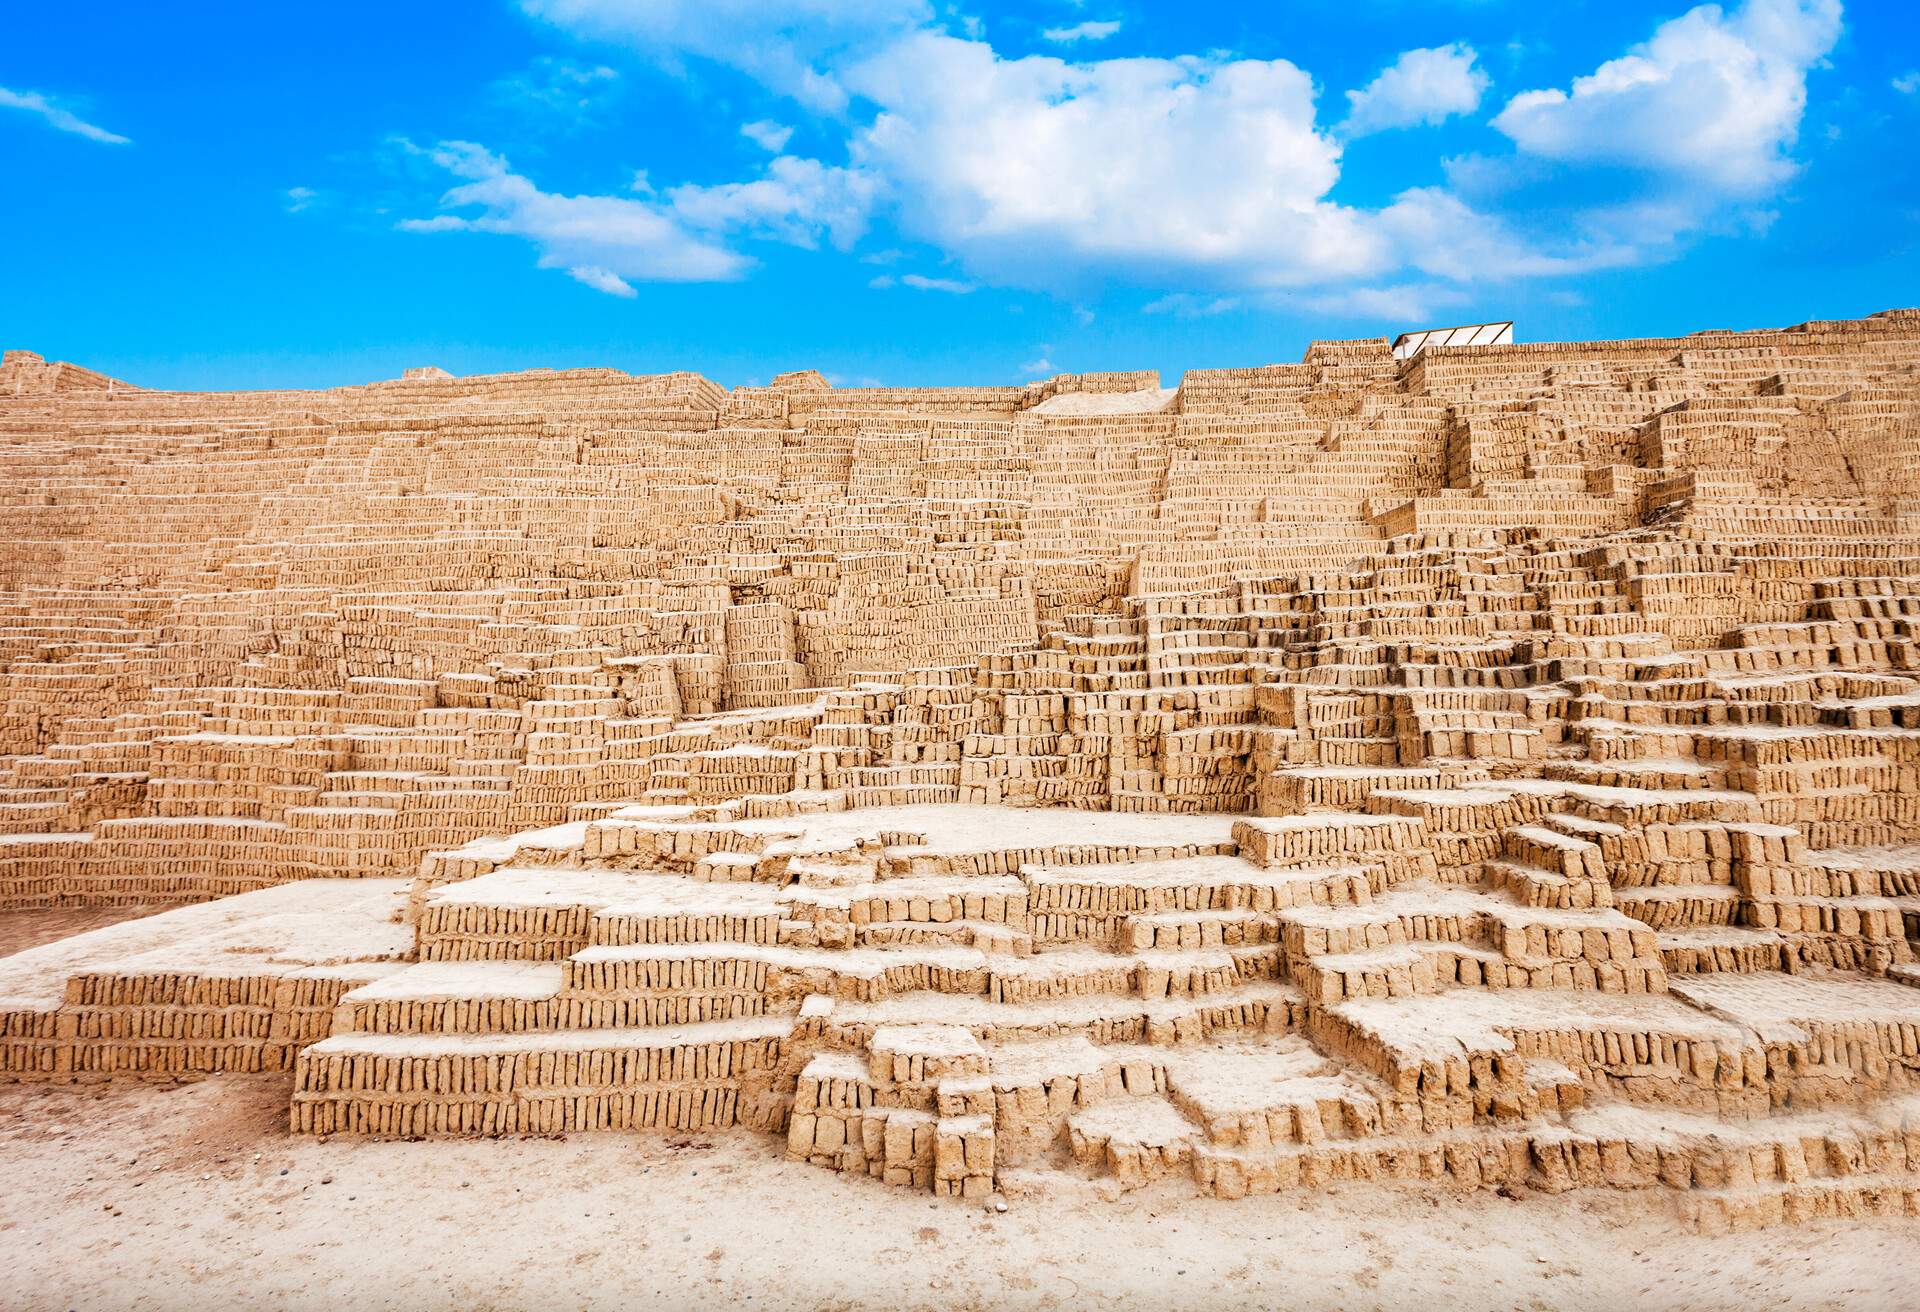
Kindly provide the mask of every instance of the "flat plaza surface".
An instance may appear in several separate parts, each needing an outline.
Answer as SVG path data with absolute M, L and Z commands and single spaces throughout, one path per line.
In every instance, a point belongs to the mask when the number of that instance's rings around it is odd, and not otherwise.
M 1103 1199 L 1092 1185 L 1054 1175 L 1043 1196 L 1014 1193 L 1004 1214 L 964 1201 L 909 1198 L 876 1182 L 783 1160 L 779 1141 L 743 1129 L 704 1135 L 601 1133 L 535 1140 L 402 1142 L 294 1137 L 286 1131 L 288 1076 L 221 1076 L 193 1083 L 0 1087 L 0 1305 L 9 1309 L 408 1308 L 768 1307 L 773 1308 L 1215 1308 L 1712 1309 L 1802 1308 L 1873 1312 L 1910 1307 L 1920 1280 L 1920 1221 L 1826 1222 L 1726 1236 L 1699 1235 L 1678 1220 L 1664 1191 L 1522 1197 L 1352 1185 L 1230 1202 L 1194 1197 L 1185 1181 Z

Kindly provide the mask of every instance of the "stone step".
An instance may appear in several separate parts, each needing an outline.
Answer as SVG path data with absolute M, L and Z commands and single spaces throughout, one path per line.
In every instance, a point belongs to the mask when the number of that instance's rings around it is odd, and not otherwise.
M 764 1017 L 684 1026 L 560 1031 L 532 1034 L 352 1034 L 332 1036 L 304 1050 L 296 1060 L 292 1118 L 296 1132 L 373 1134 L 386 1137 L 541 1134 L 608 1128 L 715 1129 L 742 1123 L 765 1125 L 770 1107 L 753 1095 L 771 1080 L 794 1022 L 789 1017 Z
M 1136 916 L 1209 911 L 1267 914 L 1284 907 L 1370 900 L 1376 883 L 1384 888 L 1384 871 L 1377 866 L 1296 867 L 1278 870 L 1262 869 L 1236 857 L 1196 857 L 1170 861 L 1060 867 L 1037 866 L 1024 868 L 1033 936 L 1038 943 L 1111 945 L 1119 942 L 1126 923 Z
M 1740 921 L 1743 901 L 1737 889 L 1727 886 L 1700 884 L 1615 889 L 1614 904 L 1624 913 L 1659 930 L 1712 926 L 1731 926 Z
M 1206 1049 L 1179 1050 L 1167 1057 L 1167 1100 L 1204 1133 L 1206 1143 L 1219 1147 L 1259 1150 L 1277 1144 L 1307 1144 L 1401 1132 L 1418 1122 L 1419 1110 L 1387 1097 L 1384 1088 L 1365 1073 L 1342 1068 L 1300 1035 L 1278 1035 L 1259 1042 L 1243 1042 Z
M 1431 854 L 1425 851 L 1423 822 L 1413 817 L 1352 812 L 1324 812 L 1293 816 L 1249 818 L 1235 821 L 1232 834 L 1244 860 L 1268 869 L 1316 866 L 1358 858 L 1382 862 L 1398 879 L 1433 873 Z
M 1759 799 L 1750 793 L 1717 788 L 1669 788 L 1513 780 L 1507 786 L 1548 793 L 1554 800 L 1550 810 L 1630 828 L 1661 823 L 1701 822 L 1712 823 L 1749 823 L 1761 820 Z
M 672 879 L 634 880 L 631 890 L 622 889 L 591 913 L 588 924 L 587 946 L 616 946 L 706 942 L 777 943 L 788 909 L 775 889 L 762 885 L 700 885 Z
M 1909 1173 L 1912 1161 L 1896 1173 L 1769 1183 L 1736 1189 L 1698 1191 L 1684 1199 L 1684 1216 L 1703 1234 L 1719 1235 L 1776 1225 L 1806 1226 L 1818 1222 L 1920 1217 L 1920 1186 Z
M 1571 878 L 1557 870 L 1550 870 L 1528 862 L 1503 859 L 1487 860 L 1482 868 L 1489 887 L 1504 892 L 1523 905 L 1536 908 L 1571 910 L 1607 908 L 1616 905 L 1613 889 L 1605 880 L 1583 877 Z
M 419 898 L 419 944 L 422 960 L 560 960 L 591 944 L 706 942 L 777 943 L 781 924 L 792 913 L 793 892 L 759 884 L 710 883 L 653 872 L 504 866 L 473 878 L 428 889 Z
M 602 1029 L 697 1023 L 763 1015 L 772 1010 L 795 1010 L 796 1002 L 777 1009 L 767 989 L 687 989 L 596 993 L 570 988 L 562 964 L 503 961 L 471 962 L 425 962 L 346 995 L 335 1023 L 335 1033 L 524 1033 L 552 1030 Z
M 1290 960 L 1297 962 L 1311 957 L 1371 950 L 1417 942 L 1452 943 L 1481 947 L 1485 942 L 1485 913 L 1494 901 L 1476 891 L 1455 887 L 1423 885 L 1395 889 L 1366 903 L 1345 906 L 1299 907 L 1278 913 L 1281 941 Z
M 1207 994 L 1158 1000 L 1128 995 L 1091 995 L 1024 1004 L 997 1003 L 986 998 L 914 992 L 868 1003 L 820 999 L 821 1009 L 811 1022 L 828 1035 L 842 1037 L 849 1046 L 857 1043 L 876 1026 L 886 1024 L 944 1024 L 964 1027 L 988 1044 L 1079 1036 L 1095 1045 L 1140 1044 L 1168 1045 L 1200 1041 L 1210 1036 L 1269 1032 L 1297 1026 L 1305 1016 L 1304 998 L 1292 984 L 1262 980 Z
M 1607 871 L 1598 844 L 1549 824 L 1515 826 L 1503 831 L 1502 850 L 1505 857 L 1520 864 L 1539 867 L 1559 874 L 1570 881 L 1606 881 Z
M 1736 926 L 1708 926 L 1661 931 L 1658 936 L 1660 956 L 1669 976 L 1709 973 L 1748 973 L 1782 970 L 1785 965 L 1785 944 L 1780 935 L 1775 932 Z
M 1031 933 L 999 922 L 962 919 L 941 922 L 923 921 L 871 921 L 854 927 L 852 946 L 862 948 L 890 948 L 920 946 L 941 946 L 973 948 L 988 954 L 1023 956 L 1035 951 Z
M 1193 1145 L 1200 1132 L 1165 1096 L 1150 1095 L 1109 1099 L 1074 1114 L 1068 1123 L 1070 1149 L 1077 1162 L 1131 1187 L 1168 1177 L 1191 1174 Z
M 1235 910 L 1215 911 L 1166 912 L 1127 916 L 1121 920 L 1118 948 L 1140 951 L 1154 949 L 1238 948 L 1279 942 L 1280 923 L 1274 914 Z
M 1320 810 L 1345 811 L 1372 811 L 1380 814 L 1391 809 L 1368 806 L 1368 800 L 1378 794 L 1393 790 L 1441 790 L 1477 774 L 1484 778 L 1485 770 L 1447 771 L 1436 767 L 1348 767 L 1318 765 L 1282 767 L 1274 770 L 1267 780 L 1273 814 L 1289 814 Z
M 966 919 L 1003 924 L 1023 930 L 1030 920 L 1029 883 L 1022 877 L 906 876 L 886 879 L 849 893 L 848 917 L 857 926 L 873 922 L 914 922 L 935 924 Z
M 727 943 L 597 946 L 582 949 L 562 964 L 566 996 L 620 999 L 638 996 L 762 996 L 793 1003 L 810 994 L 870 1001 L 915 991 L 968 995 L 987 994 L 993 979 L 988 957 L 975 949 L 949 946 L 835 950 Z
M 1823 849 L 1806 852 L 1803 859 L 1804 865 L 1819 873 L 1821 887 L 1803 891 L 1834 896 L 1920 897 L 1920 844 L 1838 849 Z
M 1358 997 L 1407 997 L 1430 994 L 1462 985 L 1483 986 L 1496 971 L 1504 970 L 1499 954 L 1487 948 L 1451 943 L 1410 942 L 1352 952 L 1314 956 L 1292 967 L 1293 977 L 1310 1003 L 1330 1003 Z

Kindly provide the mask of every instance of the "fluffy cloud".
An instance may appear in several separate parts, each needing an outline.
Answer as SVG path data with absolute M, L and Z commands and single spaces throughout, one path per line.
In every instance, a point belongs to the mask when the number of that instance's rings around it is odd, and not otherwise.
M 1569 89 L 1530 90 L 1514 97 L 1492 123 L 1522 151 L 1557 161 L 1628 166 L 1659 171 L 1733 195 L 1758 195 L 1780 184 L 1796 170 L 1790 156 L 1806 101 L 1806 73 L 1836 43 L 1842 18 L 1840 0 L 1748 0 L 1733 13 L 1706 4 L 1661 25 L 1646 43 L 1574 80 Z
M 130 139 L 81 119 L 71 112 L 54 103 L 41 93 L 30 91 L 16 91 L 0 86 L 0 108 L 15 108 L 37 115 L 56 130 L 81 136 L 89 140 L 106 144 L 130 144 Z
M 1492 124 L 1514 147 L 1444 160 L 1448 185 L 1407 188 L 1382 207 L 1358 207 L 1336 200 L 1344 142 L 1376 131 L 1442 121 L 1478 110 L 1490 81 L 1465 43 L 1404 51 L 1348 101 L 1338 127 L 1321 122 L 1312 78 L 1290 62 L 1215 55 L 1101 60 L 1003 56 L 964 23 L 959 37 L 932 25 L 932 0 L 520 0 L 525 9 L 587 38 L 619 40 L 668 61 L 692 57 L 726 64 L 820 112 L 815 127 L 845 132 L 845 164 L 786 156 L 789 127 L 765 118 L 740 129 L 775 157 L 757 179 L 617 198 L 531 196 L 544 205 L 614 205 L 647 235 L 636 244 L 685 276 L 736 276 L 745 259 L 725 244 L 731 236 L 849 247 L 881 210 L 905 238 L 924 242 L 955 262 L 968 278 L 880 277 L 874 284 L 956 292 L 981 282 L 1067 292 L 1111 279 L 1173 292 L 1154 308 L 1186 316 L 1287 299 L 1331 311 L 1417 317 L 1455 303 L 1469 284 L 1571 275 L 1668 257 L 1697 232 L 1734 230 L 1765 218 L 1756 201 L 1790 175 L 1809 71 L 1838 38 L 1840 0 L 1749 0 L 1729 11 L 1707 4 L 1659 26 L 1647 41 L 1567 86 L 1514 95 Z M 456 224 L 526 231 L 549 261 L 593 285 L 651 275 L 593 250 L 571 252 L 519 210 L 494 207 Z M 1063 45 L 1111 36 L 1118 24 L 1091 20 L 1043 33 Z M 1633 175 L 1582 168 L 1633 166 Z
M 1407 50 L 1362 89 L 1346 92 L 1350 107 L 1343 130 L 1350 137 L 1422 124 L 1438 124 L 1449 117 L 1475 111 L 1490 81 L 1476 63 L 1477 55 L 1472 47 L 1456 42 L 1444 47 Z
M 740 129 L 741 135 L 768 151 L 777 155 L 784 150 L 793 133 L 792 128 L 770 120 L 763 119 L 743 124 Z
M 512 171 L 507 160 L 474 143 L 453 141 L 425 152 L 433 163 L 464 181 L 440 197 L 443 210 L 479 210 L 475 215 L 445 213 L 431 218 L 401 221 L 400 228 L 417 232 L 469 231 L 515 236 L 530 241 L 539 252 L 539 267 L 560 269 L 589 287 L 625 297 L 635 293 L 628 279 L 671 281 L 729 280 L 742 276 L 750 264 L 745 257 L 689 231 L 670 211 L 650 201 L 608 196 L 569 196 L 545 192 L 529 179 Z
M 1409 188 L 1378 214 L 1378 227 L 1395 249 L 1394 265 L 1442 279 L 1470 282 L 1563 276 L 1636 263 L 1640 256 L 1636 246 L 1589 236 L 1583 239 L 1560 236 L 1551 242 L 1518 232 L 1500 216 L 1478 211 L 1447 189 Z
M 1045 29 L 1041 35 L 1048 41 L 1061 44 L 1067 44 L 1083 41 L 1096 41 L 1103 40 L 1117 33 L 1123 27 L 1121 22 L 1112 20 L 1098 21 L 1090 20 L 1071 25 Z
M 847 249 L 863 233 L 879 187 L 870 174 L 792 156 L 782 156 L 770 161 L 765 177 L 747 182 L 707 186 L 687 185 L 673 188 L 666 193 L 675 217 L 694 228 L 718 231 L 741 231 L 812 249 L 824 235 L 838 248 Z
M 1078 270 L 1242 280 L 1273 286 L 1370 273 L 1386 252 L 1361 215 L 1325 199 L 1338 176 L 1339 145 L 1316 128 L 1312 79 L 1288 61 L 1120 59 L 1080 64 L 1039 56 L 1004 60 L 985 44 L 922 31 L 847 72 L 846 84 L 881 108 L 851 146 L 855 165 L 889 179 L 906 230 L 958 256 L 975 272 L 1026 285 L 1046 285 Z
M 671 66 L 687 55 L 739 69 L 774 90 L 819 110 L 838 111 L 846 105 L 846 95 L 829 68 L 931 18 L 929 0 L 653 0 L 520 0 L 525 12 L 579 34 L 629 45 Z
M 813 249 L 823 237 L 844 250 L 863 232 L 879 185 L 869 175 L 790 156 L 774 158 L 758 180 L 712 186 L 682 185 L 658 195 L 642 174 L 634 179 L 634 196 L 564 195 L 542 191 L 532 180 L 514 172 L 506 159 L 475 143 L 452 141 L 427 151 L 401 144 L 464 181 L 440 197 L 441 215 L 401 221 L 401 229 L 414 232 L 481 232 L 522 237 L 537 246 L 540 267 L 561 269 L 587 286 L 622 297 L 635 294 L 630 281 L 720 281 L 741 277 L 752 261 L 724 243 L 727 236 L 765 238 Z
M 605 267 L 594 265 L 577 265 L 568 269 L 568 274 L 585 285 L 611 295 L 629 299 L 637 297 L 637 290 L 621 277 Z
M 1920 70 L 1908 72 L 1893 79 L 1891 84 L 1894 89 L 1902 94 L 1913 94 L 1920 91 Z
M 899 284 L 916 290 L 939 292 L 951 294 L 969 294 L 976 290 L 976 285 L 959 280 L 930 277 L 915 273 L 909 273 L 898 278 L 888 275 L 877 276 L 869 281 L 869 287 L 883 290 Z

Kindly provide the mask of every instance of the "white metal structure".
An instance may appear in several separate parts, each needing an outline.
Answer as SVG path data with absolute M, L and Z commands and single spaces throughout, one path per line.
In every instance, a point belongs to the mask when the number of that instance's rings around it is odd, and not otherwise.
M 1505 321 L 1415 331 L 1401 334 L 1393 342 L 1393 355 L 1399 359 L 1409 359 L 1423 350 L 1435 346 L 1486 346 L 1511 344 L 1513 340 L 1513 322 Z

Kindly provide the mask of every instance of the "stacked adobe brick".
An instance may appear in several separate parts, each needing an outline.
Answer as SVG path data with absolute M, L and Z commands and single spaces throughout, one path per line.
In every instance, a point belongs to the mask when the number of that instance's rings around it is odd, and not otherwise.
M 401 1135 L 744 1123 L 784 1133 L 792 1156 L 946 1194 L 975 1195 L 1047 1166 L 1110 1173 L 1120 1185 L 1174 1171 L 1219 1194 L 1387 1174 L 1474 1184 L 1686 1185 L 1715 1220 L 1913 1204 L 1920 918 L 1920 488 L 1920 315 L 1909 311 L 1762 333 L 1430 351 L 1397 363 L 1382 340 L 1316 344 L 1299 365 L 1190 373 L 1170 396 L 1149 375 L 1073 375 L 1022 388 L 836 389 L 809 371 L 730 393 L 698 377 L 577 370 L 263 394 L 155 394 L 12 352 L 0 370 L 1 493 L 18 530 L 0 557 L 0 906 L 205 899 L 300 879 L 413 874 L 404 967 L 381 949 L 327 983 L 148 984 L 172 948 L 1 1012 L 7 1069 L 44 1074 L 296 1065 L 295 1126 Z M 201 1050 L 198 1033 L 283 1037 Z

